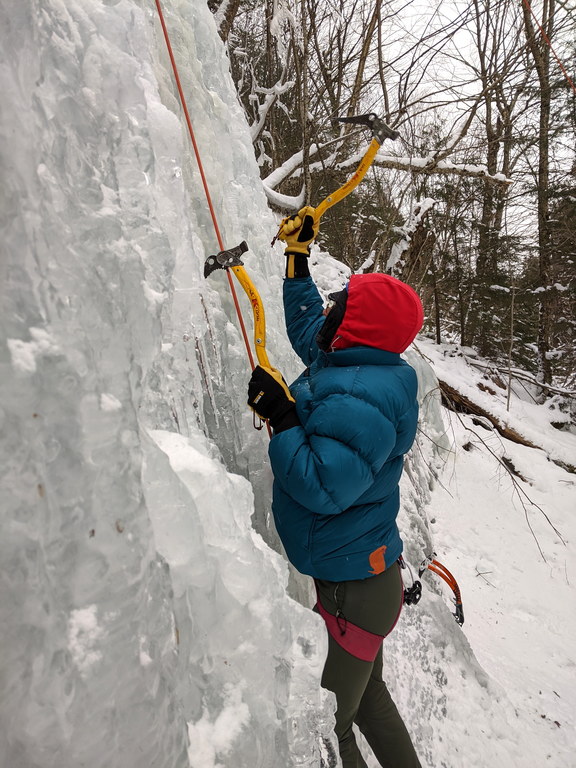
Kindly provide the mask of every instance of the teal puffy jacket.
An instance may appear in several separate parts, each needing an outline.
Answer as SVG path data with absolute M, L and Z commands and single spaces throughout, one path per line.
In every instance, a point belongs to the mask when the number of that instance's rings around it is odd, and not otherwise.
M 275 434 L 270 442 L 269 454 L 274 475 L 273 510 L 276 527 L 291 563 L 302 573 L 330 581 L 361 579 L 380 573 L 397 560 L 403 548 L 396 522 L 399 506 L 399 482 L 403 467 L 403 457 L 414 441 L 418 417 L 416 372 L 400 356 L 422 326 L 422 308 L 417 296 L 410 287 L 384 274 L 353 275 L 349 284 L 346 311 L 329 353 L 320 352 L 314 339 L 323 323 L 323 302 L 311 277 L 284 281 L 284 305 L 288 334 L 293 347 L 308 369 L 290 386 L 301 425 Z

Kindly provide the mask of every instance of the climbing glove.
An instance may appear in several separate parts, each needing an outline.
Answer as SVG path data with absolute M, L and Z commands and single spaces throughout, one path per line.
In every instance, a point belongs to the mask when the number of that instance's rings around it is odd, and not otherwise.
M 280 432 L 300 424 L 296 411 L 295 402 L 281 373 L 274 368 L 256 366 L 252 373 L 248 386 L 248 405 L 264 420 L 268 419 L 272 427 L 276 433 Z
M 316 220 L 314 207 L 306 206 L 293 216 L 283 219 L 280 226 L 278 237 L 286 243 L 285 254 L 287 258 L 286 269 L 286 277 L 307 277 L 309 273 L 307 259 L 310 254 L 310 245 L 316 237 L 319 231 L 320 221 Z
M 286 243 L 286 252 L 295 253 L 310 254 L 310 246 L 317 235 L 319 230 L 319 220 L 315 220 L 315 209 L 310 206 L 306 206 L 296 214 L 282 220 L 278 237 Z

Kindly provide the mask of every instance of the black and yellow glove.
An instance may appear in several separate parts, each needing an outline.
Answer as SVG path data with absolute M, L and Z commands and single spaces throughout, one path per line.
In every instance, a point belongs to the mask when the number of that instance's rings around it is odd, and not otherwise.
M 316 218 L 316 210 L 310 206 L 306 206 L 296 214 L 282 220 L 278 234 L 278 238 L 286 243 L 285 254 L 287 258 L 286 271 L 286 277 L 305 277 L 309 275 L 307 260 L 310 254 L 310 246 L 318 234 L 320 223 Z
M 272 427 L 276 433 L 280 432 L 300 424 L 296 411 L 295 402 L 281 373 L 275 368 L 256 366 L 252 373 L 248 386 L 248 404 L 257 414 L 260 418 L 269 420 Z
M 282 220 L 278 236 L 278 238 L 286 243 L 286 253 L 300 253 L 306 255 L 310 255 L 310 245 L 318 234 L 320 221 L 315 219 L 315 209 L 310 206 L 306 206 L 296 214 Z

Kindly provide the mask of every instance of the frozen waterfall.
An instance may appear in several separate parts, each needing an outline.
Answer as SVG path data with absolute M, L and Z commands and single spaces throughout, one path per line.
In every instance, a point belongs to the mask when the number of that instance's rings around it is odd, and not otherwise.
M 1 186 L 0 489 L 2 508 L 0 611 L 0 758 L 1 768 L 191 768 L 320 766 L 321 736 L 331 731 L 332 701 L 318 686 L 326 644 L 320 620 L 309 608 L 307 582 L 289 570 L 269 521 L 270 482 L 266 432 L 255 432 L 245 403 L 248 366 L 224 272 L 203 278 L 203 263 L 218 248 L 185 129 L 153 3 L 133 0 L 19 0 L 0 9 L 0 150 Z M 284 334 L 281 308 L 282 254 L 268 245 L 278 224 L 266 204 L 248 130 L 229 75 L 226 56 L 207 5 L 201 0 L 166 0 L 164 5 L 223 236 L 230 247 L 245 239 L 251 248 L 245 259 L 266 305 L 269 356 L 289 379 L 300 368 Z M 500 695 L 480 669 L 441 596 L 432 593 L 427 608 L 407 612 L 387 650 L 389 681 L 425 762 L 434 767 L 462 765 L 448 710 L 446 660 L 455 671 L 450 682 L 457 703 L 474 689 L 473 715 L 504 731 L 507 714 L 491 710 Z M 426 434 L 408 461 L 401 520 L 409 558 L 418 559 L 431 540 L 424 511 L 443 428 L 431 369 L 414 353 L 409 353 L 420 374 Z M 328 259 L 315 267 L 319 282 L 340 279 L 337 267 Z

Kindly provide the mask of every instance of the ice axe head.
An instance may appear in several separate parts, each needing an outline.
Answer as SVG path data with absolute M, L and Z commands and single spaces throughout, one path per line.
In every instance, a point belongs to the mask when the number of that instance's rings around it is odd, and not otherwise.
M 339 118 L 334 122 L 340 122 L 366 126 L 371 129 L 373 136 L 381 145 L 386 138 L 393 140 L 399 138 L 400 134 L 389 126 L 373 112 L 365 115 Z
M 204 265 L 204 277 L 207 278 L 215 269 L 225 269 L 236 266 L 242 266 L 243 263 L 240 257 L 244 253 L 249 250 L 246 241 L 242 241 L 239 245 L 230 249 L 221 251 L 218 254 L 209 256 Z

